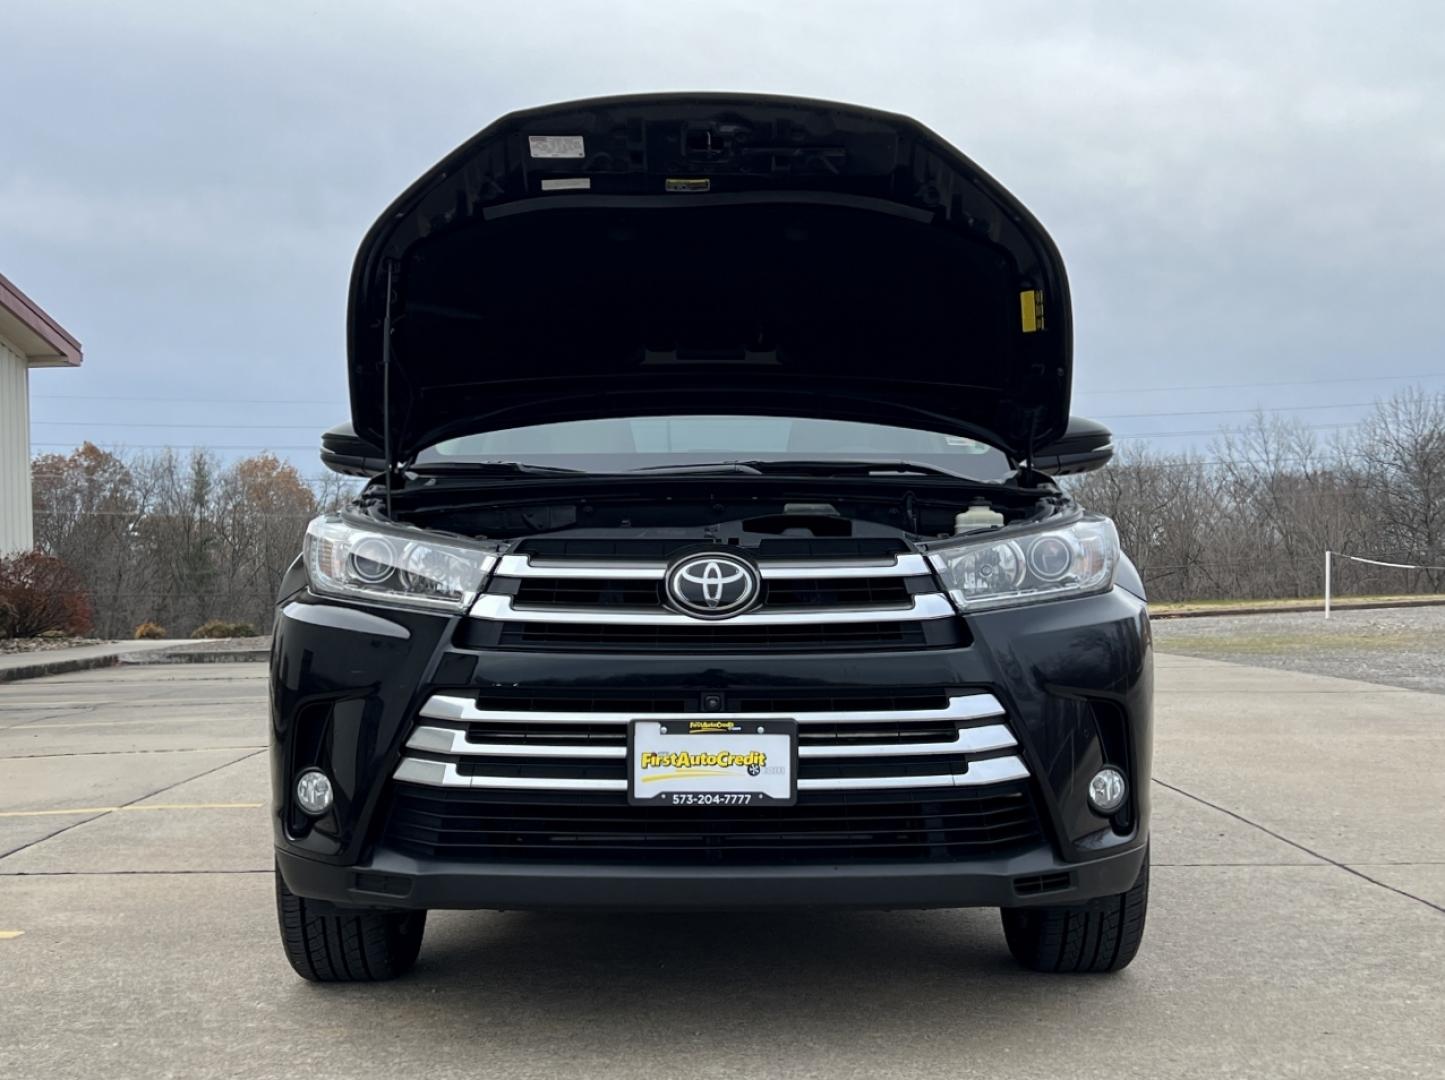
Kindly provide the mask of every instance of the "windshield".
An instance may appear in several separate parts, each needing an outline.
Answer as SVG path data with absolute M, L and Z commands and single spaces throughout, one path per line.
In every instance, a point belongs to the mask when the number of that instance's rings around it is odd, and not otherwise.
M 980 481 L 1003 481 L 1014 474 L 1004 453 L 969 438 L 875 424 L 805 418 L 703 415 L 583 420 L 500 430 L 445 441 L 419 454 L 417 464 L 481 462 L 508 462 L 607 473 L 671 466 L 704 465 L 738 461 L 761 462 L 846 462 L 913 463 Z

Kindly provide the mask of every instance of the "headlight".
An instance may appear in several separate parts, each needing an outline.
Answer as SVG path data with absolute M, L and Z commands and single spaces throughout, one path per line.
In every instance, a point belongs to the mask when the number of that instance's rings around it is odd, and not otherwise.
M 312 588 L 318 592 L 361 599 L 461 612 L 471 605 L 496 558 L 489 547 L 435 538 L 416 530 L 400 529 L 393 531 L 355 526 L 333 514 L 311 520 L 305 538 L 305 563 Z
M 1118 537 L 1112 521 L 1100 515 L 1087 514 L 1070 525 L 1004 536 L 997 533 L 961 538 L 955 542 L 943 542 L 930 548 L 927 555 L 960 609 L 965 611 L 1004 607 L 1099 592 L 1111 588 L 1119 559 Z

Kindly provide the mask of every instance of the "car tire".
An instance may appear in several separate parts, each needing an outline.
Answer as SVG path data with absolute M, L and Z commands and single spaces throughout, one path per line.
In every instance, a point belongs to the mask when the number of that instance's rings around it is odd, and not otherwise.
M 1148 901 L 1149 857 L 1147 850 L 1136 882 L 1128 891 L 1071 906 L 1008 908 L 1001 911 L 1004 932 L 1010 952 L 1019 963 L 1035 971 L 1054 973 L 1103 973 L 1121 970 L 1133 960 L 1143 937 Z
M 302 977 L 313 982 L 361 982 L 390 980 L 410 970 L 417 958 L 424 931 L 427 911 L 365 911 L 334 913 L 318 910 L 320 905 L 291 893 L 277 868 L 275 875 L 277 914 L 285 954 L 293 969 Z

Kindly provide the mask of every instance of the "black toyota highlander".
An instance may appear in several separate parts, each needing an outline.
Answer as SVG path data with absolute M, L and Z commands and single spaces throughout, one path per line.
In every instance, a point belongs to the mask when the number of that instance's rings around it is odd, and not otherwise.
M 1141 940 L 1147 902 L 1152 689 L 1150 632 L 1142 586 L 1109 521 L 1075 504 L 1057 478 L 1105 465 L 1113 451 L 1108 430 L 1070 415 L 1071 311 L 1064 266 L 1044 227 L 991 177 L 933 132 L 902 116 L 827 102 L 741 94 L 679 94 L 583 101 L 510 114 L 484 130 L 412 184 L 369 230 L 354 264 L 347 319 L 351 423 L 324 435 L 322 457 L 333 469 L 370 478 L 352 506 L 314 520 L 280 594 L 271 664 L 272 777 L 279 922 L 287 958 L 304 978 L 326 981 L 389 979 L 414 964 L 429 909 L 661 910 L 998 907 L 1012 955 L 1038 971 L 1113 971 L 1130 963 Z

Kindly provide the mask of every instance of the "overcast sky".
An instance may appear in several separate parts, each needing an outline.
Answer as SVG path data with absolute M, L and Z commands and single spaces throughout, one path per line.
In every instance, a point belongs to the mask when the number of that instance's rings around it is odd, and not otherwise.
M 910 113 L 955 143 L 1018 195 L 1052 231 L 1070 270 L 1076 317 L 1075 411 L 1106 417 L 1119 434 L 1209 430 L 1240 415 L 1137 415 L 1260 407 L 1297 409 L 1311 425 L 1340 424 L 1410 381 L 1445 391 L 1445 8 L 1437 3 L 1040 4 L 773 2 L 441 3 L 66 3 L 59 0 L 6 0 L 1 6 L 0 269 L 84 342 L 84 368 L 34 373 L 32 438 L 40 452 L 79 442 L 277 447 L 314 474 L 317 432 L 346 417 L 343 316 L 349 265 L 362 234 L 392 197 L 449 150 L 505 111 L 567 98 L 649 90 L 745 89 L 839 99 Z

